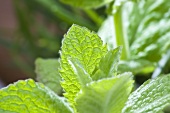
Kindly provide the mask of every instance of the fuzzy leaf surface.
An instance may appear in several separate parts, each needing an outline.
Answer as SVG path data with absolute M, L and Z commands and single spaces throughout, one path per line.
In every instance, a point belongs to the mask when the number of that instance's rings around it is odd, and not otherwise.
M 81 86 L 84 87 L 86 84 L 91 82 L 92 80 L 92 79 L 88 73 L 87 73 L 85 69 L 84 71 L 84 67 L 82 65 L 77 59 L 69 58 L 68 62 L 69 62 L 71 66 L 74 71 L 74 74 L 77 76 L 78 80 L 79 81 Z
M 36 69 L 35 70 L 37 76 L 37 80 L 42 83 L 44 84 L 52 90 L 58 94 L 61 94 L 62 90 L 60 83 L 61 79 L 61 77 L 60 77 L 58 69 L 60 65 L 58 60 L 56 59 L 44 59 L 38 58 L 35 62 Z
M 130 95 L 127 102 L 126 101 L 126 105 L 123 110 L 123 113 L 158 113 L 162 112 L 162 111 L 166 106 L 170 104 L 170 81 L 170 74 L 159 77 L 158 78 L 146 81 L 146 82 Z
M 0 90 L 0 112 L 5 113 L 72 113 L 72 112 L 69 107 L 64 101 L 63 98 L 58 97 L 55 93 L 48 88 L 43 85 L 44 84 L 34 82 L 32 79 L 27 79 L 29 80 L 21 80 L 15 83 L 10 85 L 7 87 Z
M 76 107 L 78 112 L 81 113 L 120 113 L 124 105 L 127 100 L 133 86 L 133 82 L 131 73 L 124 73 L 124 74 L 117 76 L 109 78 L 98 80 L 100 81 L 96 81 L 89 84 L 85 87 L 82 88 L 76 99 Z
M 121 53 L 122 47 L 118 47 L 114 49 L 107 52 L 107 54 L 103 57 L 101 59 L 99 64 L 99 68 L 92 77 L 94 81 L 95 80 L 98 80 L 102 78 L 113 77 L 111 76 L 116 76 L 117 73 L 118 63 L 120 59 L 120 55 Z
M 129 18 L 124 20 L 125 23 L 128 23 L 126 28 L 128 35 L 130 46 L 130 50 L 132 58 L 140 58 L 155 62 L 159 61 L 162 55 L 168 50 L 170 46 L 170 42 L 169 38 L 170 36 L 170 32 L 169 34 L 170 28 L 167 26 L 170 26 L 170 22 L 169 18 L 170 18 L 169 12 L 170 2 L 169 0 L 156 0 L 158 1 L 152 0 L 140 0 L 136 3 L 128 4 L 125 5 L 124 14 L 129 14 L 123 16 Z M 153 56 L 154 53 L 154 58 Z
M 107 50 L 106 46 L 104 45 L 103 44 L 101 40 L 96 33 L 92 32 L 86 28 L 85 27 L 81 27 L 77 25 L 72 25 L 72 26 L 64 37 L 63 43 L 62 43 L 61 62 L 61 66 L 60 73 L 63 79 L 63 80 L 61 83 L 61 84 L 64 89 L 66 93 L 64 95 L 73 106 L 74 104 L 74 99 L 77 93 L 78 92 L 79 92 L 81 87 L 80 82 L 77 75 L 75 74 L 73 69 L 70 64 L 69 65 L 68 58 L 70 58 L 77 59 L 84 69 L 89 75 L 91 75 L 95 68 L 99 63 L 101 58 L 106 54 Z

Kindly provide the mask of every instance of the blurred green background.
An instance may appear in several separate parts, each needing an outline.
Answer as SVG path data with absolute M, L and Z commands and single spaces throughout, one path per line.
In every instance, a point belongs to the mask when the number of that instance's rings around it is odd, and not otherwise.
M 68 29 L 73 23 L 81 25 L 86 27 L 92 30 L 97 31 L 106 16 L 103 8 L 96 10 L 85 10 L 77 9 L 67 6 L 63 4 L 57 0 L 2 0 L 0 4 L 0 81 L 6 85 L 19 79 L 24 79 L 30 77 L 35 78 L 34 67 L 34 62 L 37 57 L 48 58 L 55 58 L 60 57 L 58 53 L 61 45 L 61 41 L 64 35 Z

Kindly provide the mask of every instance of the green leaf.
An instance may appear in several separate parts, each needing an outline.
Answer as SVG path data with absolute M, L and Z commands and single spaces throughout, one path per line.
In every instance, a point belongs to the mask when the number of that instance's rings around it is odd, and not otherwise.
M 43 85 L 44 84 L 34 82 L 32 79 L 27 79 L 29 80 L 21 80 L 4 88 L 0 90 L 0 111 L 4 113 L 72 113 L 71 109 L 69 107 L 65 102 L 63 98 L 59 97 L 52 91 L 48 88 Z
M 84 71 L 84 67 L 82 65 L 77 59 L 69 58 L 68 62 L 69 62 L 71 66 L 74 71 L 74 74 L 77 76 L 78 80 L 79 81 L 81 86 L 84 87 L 86 84 L 91 82 L 92 80 L 92 79 L 88 73 L 87 73 L 85 69 Z
M 143 34 L 140 35 L 138 39 L 136 39 L 131 47 L 131 52 L 133 56 L 132 57 L 144 58 L 149 60 L 152 61 L 159 61 L 162 56 L 163 52 L 164 54 L 170 46 L 170 41 L 169 39 L 170 35 L 169 31 L 170 31 L 169 27 L 165 27 L 164 25 L 166 24 L 168 26 L 170 25 L 170 21 L 168 20 L 164 20 L 164 21 L 162 24 L 161 22 L 156 24 L 151 25 L 147 28 L 147 32 L 146 30 L 143 30 Z M 151 31 L 151 30 L 153 31 L 148 33 L 148 31 Z M 154 26 L 157 26 L 155 29 Z M 140 42 L 142 41 L 143 43 Z M 154 53 L 154 58 L 153 56 Z
M 120 113 L 130 93 L 133 86 L 133 82 L 131 73 L 124 73 L 124 74 L 110 78 L 104 79 L 102 79 L 98 81 L 93 82 L 82 88 L 82 90 L 78 94 L 76 100 L 76 107 L 78 112 L 81 113 Z
M 68 100 L 70 103 L 70 104 L 74 106 L 75 102 L 74 101 L 75 95 L 76 97 L 77 92 L 79 92 L 81 87 L 80 82 L 77 75 L 74 72 L 74 71 L 68 61 L 68 57 L 69 58 L 77 59 L 84 69 L 89 75 L 91 75 L 95 68 L 96 67 L 97 67 L 100 61 L 101 57 L 102 57 L 106 54 L 107 50 L 105 44 L 104 46 L 101 40 L 97 35 L 96 33 L 92 32 L 86 28 L 85 27 L 81 27 L 77 25 L 72 25 L 68 32 L 64 37 L 63 43 L 62 43 L 61 62 L 61 68 L 60 73 L 63 79 L 63 80 L 61 83 L 61 84 L 64 89 L 66 93 L 64 95 Z
M 123 110 L 123 113 L 160 113 L 166 106 L 170 104 L 170 81 L 169 83 L 170 78 L 170 74 L 159 77 L 158 78 L 146 81 L 146 82 L 130 95 L 127 102 L 126 101 L 126 105 Z
M 62 2 L 66 4 L 68 4 L 72 6 L 83 8 L 97 8 L 107 4 L 111 2 L 112 1 L 114 0 L 59 0 Z
M 0 110 L 1 113 L 15 113 L 17 112 L 8 111 Z
M 139 74 L 144 74 L 153 72 L 155 68 L 155 65 L 150 61 L 143 59 L 136 59 L 132 60 L 120 61 L 118 67 L 118 73 L 121 73 L 129 71 L 133 73 L 135 75 L 141 73 Z
M 116 76 L 117 72 L 118 63 L 120 59 L 120 55 L 122 48 L 123 47 L 117 47 L 116 49 L 108 51 L 106 55 L 105 56 L 101 58 L 99 65 L 99 68 L 92 77 L 94 81 L 95 80 L 98 80 L 102 78 L 113 77 L 111 76 Z
M 156 62 L 160 60 L 161 56 L 167 51 L 170 46 L 170 39 L 169 41 L 170 32 L 169 34 L 170 28 L 167 26 L 170 26 L 170 22 L 169 18 L 170 18 L 169 12 L 170 2 L 169 0 L 156 0 L 158 1 L 152 0 L 140 0 L 140 1 L 134 4 L 127 4 L 125 5 L 124 14 L 125 20 L 124 18 L 124 23 L 128 23 L 128 27 L 126 29 L 125 27 L 127 34 L 128 32 L 129 40 L 130 44 L 131 58 L 136 58 L 140 59 L 140 58 L 152 61 L 152 62 Z M 154 58 L 153 56 L 154 53 Z
M 58 60 L 56 59 L 44 59 L 38 58 L 35 62 L 36 67 L 35 71 L 37 75 L 37 80 L 42 83 L 44 84 L 52 90 L 58 94 L 61 95 L 62 91 L 61 85 L 60 84 L 61 78 L 59 74 L 58 69 L 60 65 Z
M 115 40 L 114 42 L 115 37 L 114 28 L 113 23 L 114 25 L 113 20 L 113 16 L 108 16 L 106 20 L 104 21 L 102 25 L 99 29 L 98 31 L 98 35 L 100 36 L 104 43 L 107 43 L 107 46 L 109 50 L 113 49 L 115 46 Z
M 110 77 L 117 74 L 117 69 L 118 63 L 120 59 L 120 55 L 121 53 L 122 47 L 117 47 L 117 48 L 110 51 L 102 58 L 99 64 L 99 68 L 108 76 L 106 77 Z

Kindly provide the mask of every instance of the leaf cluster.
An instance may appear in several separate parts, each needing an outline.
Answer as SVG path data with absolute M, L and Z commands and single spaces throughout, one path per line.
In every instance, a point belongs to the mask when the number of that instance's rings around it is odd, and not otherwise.
M 85 27 L 81 27 L 77 25 L 72 25 L 72 26 L 64 37 L 62 48 L 60 53 L 61 57 L 60 61 L 51 59 L 47 60 L 37 59 L 36 64 L 36 72 L 38 76 L 38 80 L 43 83 L 36 82 L 31 79 L 25 80 L 21 80 L 4 88 L 0 90 L 0 111 L 6 113 L 26 113 L 30 112 L 35 113 L 41 112 L 42 113 L 98 113 L 133 113 L 137 112 L 141 113 L 145 112 L 156 113 L 160 112 L 169 104 L 170 100 L 169 92 L 170 94 L 169 85 L 170 75 L 163 76 L 156 79 L 150 80 L 146 82 L 136 90 L 132 92 L 134 82 L 132 73 L 128 72 L 120 74 L 117 74 L 118 63 L 120 59 L 121 47 L 116 48 L 112 50 L 108 50 L 106 45 L 103 45 L 101 40 L 96 33 L 92 32 Z M 59 96 L 62 87 L 64 91 L 64 97 Z M 60 80 L 61 85 L 57 84 Z M 42 83 L 46 84 L 45 87 Z M 59 76 L 60 73 L 61 79 Z
M 90 8 L 97 8 L 109 4 L 108 11 L 112 16 L 108 18 L 98 32 L 98 34 L 78 25 L 73 24 L 64 36 L 60 53 L 60 59 L 47 59 L 49 60 L 39 59 L 36 60 L 36 70 L 38 83 L 31 79 L 19 81 L 0 90 L 0 111 L 11 113 L 25 113 L 29 112 L 54 113 L 158 113 L 163 112 L 164 108 L 170 104 L 170 91 L 169 86 L 170 74 L 164 75 L 147 81 L 137 88 L 134 85 L 133 75 L 131 72 L 135 74 L 141 72 L 149 73 L 155 69 L 154 62 L 158 62 L 164 53 L 166 53 L 170 46 L 168 38 L 169 38 L 169 14 L 168 10 L 169 6 L 168 1 L 162 0 L 158 1 L 150 0 L 145 1 L 145 0 L 97 0 L 93 1 L 85 0 L 76 1 L 72 0 L 60 0 L 64 3 L 80 7 L 85 9 Z M 122 50 L 122 46 L 115 47 L 114 40 L 117 40 L 118 44 L 122 41 L 117 38 L 125 35 L 127 35 L 128 39 L 128 44 Z M 127 58 L 120 61 L 122 52 L 122 56 L 126 55 L 124 49 L 128 50 L 129 57 L 123 57 Z M 118 27 L 121 24 L 120 17 L 127 17 L 123 18 L 124 22 L 129 24 Z M 119 31 L 112 32 L 116 27 Z M 153 58 L 151 53 L 154 53 L 155 57 Z M 126 44 L 125 38 L 123 43 Z

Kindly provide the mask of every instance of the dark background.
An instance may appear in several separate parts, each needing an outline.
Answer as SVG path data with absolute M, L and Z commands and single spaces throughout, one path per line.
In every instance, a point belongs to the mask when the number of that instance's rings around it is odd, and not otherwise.
M 21 79 L 31 78 L 35 78 L 34 68 L 34 63 L 35 59 L 39 57 L 46 58 L 58 58 L 59 56 L 58 52 L 60 48 L 62 39 L 64 34 L 73 23 L 81 25 L 86 27 L 92 30 L 97 31 L 97 30 L 103 21 L 106 16 L 102 11 L 105 11 L 101 8 L 96 11 L 90 10 L 83 11 L 79 9 L 75 9 L 61 3 L 57 0 L 1 0 L 0 7 L 0 84 L 4 86 Z M 96 16 L 93 16 L 95 12 Z M 100 13 L 100 16 L 97 15 Z

